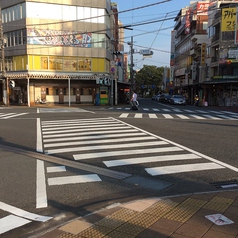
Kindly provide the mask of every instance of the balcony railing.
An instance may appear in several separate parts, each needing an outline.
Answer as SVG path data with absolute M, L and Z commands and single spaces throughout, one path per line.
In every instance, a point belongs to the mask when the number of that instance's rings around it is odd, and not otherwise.
M 211 40 L 212 44 L 213 43 L 219 40 L 219 34 L 217 34 L 213 36 Z
M 218 62 L 218 56 L 214 56 L 212 57 L 211 58 L 211 63 Z

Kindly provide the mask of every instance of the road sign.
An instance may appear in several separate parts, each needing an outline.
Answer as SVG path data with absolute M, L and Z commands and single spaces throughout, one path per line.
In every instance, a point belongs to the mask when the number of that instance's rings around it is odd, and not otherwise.
M 140 54 L 145 55 L 153 55 L 153 51 L 152 51 L 148 49 L 143 49 L 145 50 L 140 50 Z
M 115 68 L 113 67 L 111 67 L 110 71 L 112 72 L 110 73 L 115 73 Z
M 9 86 L 10 88 L 14 88 L 15 86 L 15 81 L 14 80 L 10 80 L 9 82 Z

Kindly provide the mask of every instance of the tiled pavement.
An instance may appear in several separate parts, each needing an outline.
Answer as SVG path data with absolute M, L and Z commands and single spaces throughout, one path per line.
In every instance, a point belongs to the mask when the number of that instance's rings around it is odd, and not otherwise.
M 220 192 L 205 193 L 185 195 L 162 198 L 155 198 L 133 201 L 129 203 L 121 204 L 116 204 L 84 217 L 79 218 L 61 226 L 37 237 L 41 238 L 98 238 L 102 237 L 109 238 L 130 238 L 134 237 L 143 238 L 163 238 L 167 237 L 174 238 L 189 238 L 193 237 L 214 238 L 238 238 L 238 189 L 233 189 Z

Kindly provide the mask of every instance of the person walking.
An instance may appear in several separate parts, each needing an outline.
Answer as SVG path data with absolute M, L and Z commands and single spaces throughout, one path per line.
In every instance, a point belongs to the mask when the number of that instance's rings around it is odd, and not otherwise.
M 195 106 L 199 106 L 199 96 L 197 94 L 195 97 Z

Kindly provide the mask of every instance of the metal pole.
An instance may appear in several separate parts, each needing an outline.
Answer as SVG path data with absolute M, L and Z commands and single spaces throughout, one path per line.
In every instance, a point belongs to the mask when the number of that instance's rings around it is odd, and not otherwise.
M 117 89 L 118 91 L 117 86 L 117 80 L 118 74 L 117 69 L 118 71 L 118 67 L 116 64 L 115 69 L 115 105 L 118 105 L 118 98 Z
M 69 98 L 69 108 L 71 106 L 70 97 L 70 77 L 68 80 L 68 84 Z
M 112 74 L 111 76 L 111 106 L 113 106 L 113 87 L 114 85 L 113 84 L 114 78 Z
M 30 90 L 29 77 L 27 77 L 27 95 L 28 107 L 30 107 Z
M 4 41 L 3 28 L 1 14 L 1 7 L 0 9 L 0 36 L 1 52 L 2 68 L 2 74 L 3 90 L 3 101 L 6 106 L 8 106 L 8 92 L 7 90 L 8 84 L 6 76 L 5 61 L 4 46 L 5 42 Z

